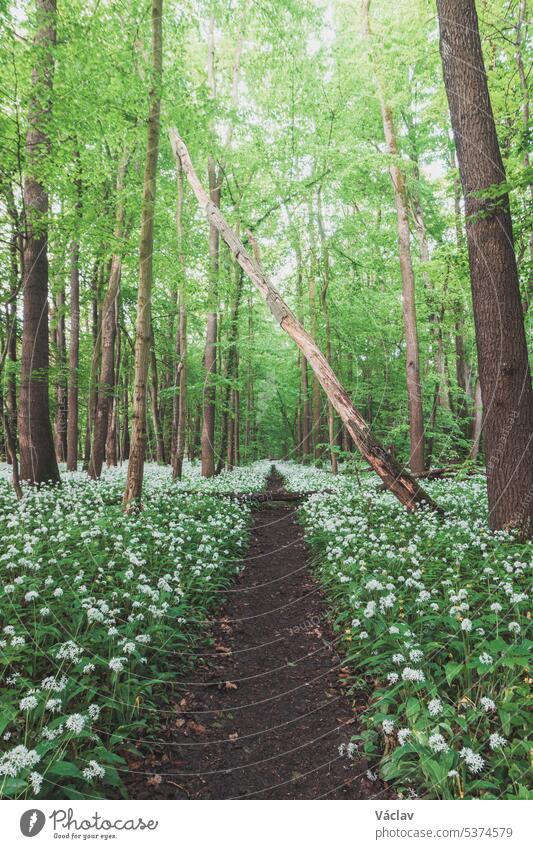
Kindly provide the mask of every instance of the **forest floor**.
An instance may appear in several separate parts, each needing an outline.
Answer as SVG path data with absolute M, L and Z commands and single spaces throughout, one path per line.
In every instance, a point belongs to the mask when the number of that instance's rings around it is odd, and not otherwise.
M 310 556 L 294 506 L 274 500 L 254 510 L 249 547 L 243 569 L 212 626 L 213 644 L 199 656 L 194 680 L 187 683 L 171 720 L 161 729 L 155 756 L 134 764 L 126 778 L 129 798 L 225 799 L 236 798 L 273 799 L 327 799 L 384 798 L 383 784 L 368 779 L 366 761 L 351 761 L 344 751 L 356 729 L 357 710 L 346 692 L 347 677 L 327 620 L 324 594 L 310 572 Z M 274 471 L 266 485 L 273 492 L 283 491 L 283 479 Z

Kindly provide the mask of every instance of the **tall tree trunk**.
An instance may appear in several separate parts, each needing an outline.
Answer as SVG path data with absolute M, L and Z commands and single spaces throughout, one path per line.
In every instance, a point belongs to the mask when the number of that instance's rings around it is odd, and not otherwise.
M 101 290 L 106 266 L 102 263 L 101 265 L 96 264 L 94 269 L 91 287 L 92 293 L 91 305 L 92 347 L 89 394 L 87 410 L 84 457 L 83 469 L 88 470 L 90 462 L 91 450 L 91 440 L 96 416 L 98 396 L 98 379 L 100 363 L 101 341 L 99 303 L 99 294 Z
M 158 464 L 164 465 L 166 461 L 165 456 L 164 440 L 159 403 L 159 391 L 157 362 L 155 350 L 155 343 L 152 330 L 152 338 L 150 355 L 151 388 L 150 393 L 152 417 L 156 447 L 155 457 Z
M 235 404 L 235 391 L 231 387 L 228 400 L 228 418 L 226 434 L 226 444 L 225 448 L 226 458 L 226 466 L 228 470 L 233 469 L 235 464 L 234 457 L 235 441 L 234 436 L 235 420 L 234 416 Z
M 484 434 L 490 526 L 494 529 L 518 528 L 523 535 L 533 535 L 533 397 L 508 196 L 503 190 L 506 178 L 498 142 L 486 76 L 474 0 L 437 0 L 440 31 L 440 49 L 465 201 L 466 223 L 480 381 L 484 412 Z M 494 198 L 494 186 L 502 186 L 501 196 Z M 483 191 L 491 188 L 491 197 L 484 196 Z
M 429 264 L 431 259 L 424 215 L 418 192 L 413 198 L 413 215 L 418 239 L 423 282 L 430 304 L 430 314 L 429 319 L 432 327 L 433 343 L 435 347 L 435 366 L 438 377 L 438 388 L 437 399 L 438 405 L 447 411 L 451 411 L 450 389 L 448 375 L 446 367 L 446 353 L 444 347 L 443 324 L 444 326 L 446 283 L 439 307 L 435 302 L 437 293 L 432 285 L 429 273 Z M 416 152 L 411 157 L 414 162 L 415 179 L 419 180 L 419 167 L 418 158 Z M 432 409 L 432 417 L 436 418 L 437 411 Z M 429 458 L 425 462 L 429 467 Z
M 198 404 L 196 411 L 193 424 L 192 459 L 196 459 L 201 453 L 201 435 L 202 413 L 202 407 Z
M 318 269 L 313 210 L 312 200 L 310 198 L 308 209 L 309 218 L 308 223 L 310 243 L 310 258 L 308 288 L 310 324 L 310 336 L 316 340 L 318 331 L 317 312 L 317 285 Z M 322 454 L 321 444 L 322 440 L 321 427 L 321 408 L 320 385 L 315 374 L 313 374 L 311 389 L 311 428 L 314 458 L 319 458 Z
M 241 462 L 240 435 L 240 391 L 236 388 L 234 391 L 234 429 L 233 436 L 234 446 L 233 453 L 235 465 L 239 466 Z M 235 377 L 238 381 L 239 362 L 238 357 L 237 359 Z
M 122 266 L 122 255 L 115 249 L 111 259 L 108 283 L 101 310 L 100 333 L 101 359 L 94 418 L 92 431 L 93 435 L 88 473 L 91 478 L 96 479 L 100 477 L 104 460 L 106 443 L 108 432 L 110 407 L 117 377 L 115 373 L 115 347 L 118 317 L 118 303 Z M 123 195 L 125 178 L 129 157 L 128 153 L 124 151 L 118 167 L 116 185 L 117 202 L 113 237 L 115 245 L 119 244 L 125 236 L 124 229 L 125 212 Z
M 110 405 L 108 430 L 105 447 L 106 463 L 108 467 L 115 467 L 118 463 L 118 413 L 119 399 L 118 388 L 120 384 L 121 342 L 120 330 L 118 325 L 119 307 L 118 295 L 115 306 L 115 355 L 113 385 L 113 393 L 110 398 Z
M 67 471 L 76 471 L 78 463 L 78 440 L 79 432 L 78 423 L 79 413 L 78 409 L 79 393 L 78 389 L 79 371 L 80 315 L 80 276 L 79 272 L 80 256 L 79 242 L 75 239 L 71 242 L 70 255 L 70 328 L 69 351 L 68 386 L 67 433 Z M 79 215 L 80 204 L 80 183 L 78 178 L 76 182 L 77 195 L 76 210 Z M 79 154 L 76 150 L 75 156 L 77 166 L 79 163 Z
M 527 170 L 530 165 L 528 134 L 530 130 L 530 100 L 528 78 L 523 58 L 524 45 L 527 45 L 527 0 L 519 0 L 518 9 L 518 18 L 516 26 L 516 50 L 515 55 L 522 98 L 521 111 L 523 128 L 523 145 L 524 149 L 523 160 L 524 166 Z M 531 265 L 529 272 L 523 305 L 524 313 L 529 308 L 533 294 L 533 229 L 529 236 L 529 257 Z M 533 184 L 529 184 L 529 201 L 533 200 Z
M 206 326 L 206 337 L 204 358 L 205 380 L 204 385 L 203 422 L 201 440 L 201 473 L 204 478 L 215 475 L 216 378 L 217 366 L 217 317 L 219 258 L 219 235 L 216 228 L 211 227 L 209 233 L 209 265 L 208 306 Z M 219 208 L 221 197 L 221 175 L 218 171 L 214 158 L 211 154 L 208 159 L 208 177 L 211 202 Z M 216 101 L 216 89 L 214 59 L 214 18 L 210 19 L 208 54 L 208 81 L 211 98 Z
M 129 360 L 126 345 L 125 348 L 123 369 L 124 379 L 123 412 L 121 448 L 121 461 L 129 460 L 130 446 L 129 423 Z
M 63 287 L 56 295 L 56 329 L 55 333 L 56 341 L 58 376 L 56 390 L 57 407 L 55 436 L 57 457 L 59 461 L 66 462 L 67 456 L 67 388 L 66 359 L 65 316 L 65 294 Z
M 483 411 L 481 389 L 479 378 L 476 379 L 474 398 L 474 414 L 472 422 L 472 444 L 470 452 L 470 459 L 475 460 L 478 458 L 481 443 L 482 429 L 482 415 Z
M 460 298 L 455 298 L 453 307 L 454 317 L 454 331 L 456 374 L 456 379 L 460 394 L 456 414 L 462 430 L 466 433 L 469 423 L 468 414 L 471 397 L 470 372 L 467 356 L 465 337 L 464 309 Z M 461 206 L 461 191 L 460 178 L 456 172 L 453 179 L 454 191 L 454 212 L 457 250 L 459 262 L 461 262 L 464 243 L 463 222 Z M 450 152 L 450 165 L 455 173 L 457 168 L 455 147 L 452 141 L 452 148 Z
M 304 329 L 265 275 L 256 261 L 250 257 L 240 240 L 231 229 L 217 207 L 211 203 L 194 170 L 188 151 L 175 128 L 170 130 L 170 138 L 174 154 L 180 161 L 195 195 L 211 226 L 215 226 L 240 265 L 262 295 L 280 326 L 296 343 L 310 364 L 328 398 L 350 432 L 357 447 L 383 481 L 388 489 L 411 511 L 423 503 L 435 510 L 439 509 L 415 479 L 400 467 L 374 437 L 363 418 L 354 406 L 316 343 Z M 248 238 L 253 241 L 251 233 Z
M 323 284 L 320 292 L 321 304 L 325 322 L 326 344 L 326 356 L 330 365 L 332 365 L 331 324 L 329 313 L 328 300 L 328 294 L 330 282 L 330 266 L 329 249 L 323 219 L 321 193 L 321 187 L 317 194 L 317 220 L 321 246 L 323 273 Z M 337 474 L 338 468 L 335 440 L 335 423 L 334 408 L 328 399 L 328 434 L 330 453 L 331 470 L 334 475 Z
M 181 284 L 178 288 L 178 320 L 176 332 L 176 367 L 174 377 L 174 386 L 172 440 L 173 445 L 172 456 L 173 479 L 181 479 L 184 459 L 187 428 L 187 312 L 186 297 L 185 264 L 183 249 L 183 172 L 178 163 L 177 173 L 178 187 L 178 200 L 176 214 L 176 223 L 178 243 L 178 255 L 180 266 Z M 179 385 L 179 391 L 176 396 L 176 390 Z
M 101 351 L 100 377 L 98 383 L 97 399 L 92 431 L 93 435 L 88 471 L 90 477 L 97 480 L 100 476 L 105 455 L 105 447 L 108 429 L 110 398 L 114 389 L 115 337 L 117 296 L 120 283 L 121 269 L 121 258 L 117 255 L 113 255 L 108 285 L 101 311 L 100 339 Z
M 300 354 L 299 360 L 300 372 L 300 388 L 302 401 L 301 418 L 301 446 L 303 457 L 305 460 L 311 456 L 311 412 L 309 400 L 309 389 L 307 360 Z M 300 322 L 304 327 L 303 310 L 303 266 L 301 250 L 301 245 L 298 232 L 295 227 L 294 232 L 294 247 L 296 256 L 297 270 L 296 292 L 297 298 L 297 312 Z
M 26 175 L 24 183 L 24 201 L 26 220 L 26 234 L 23 263 L 24 273 L 24 296 L 19 421 L 20 451 L 20 478 L 38 484 L 46 481 L 59 482 L 59 476 L 49 410 L 49 354 L 47 218 L 48 214 L 48 195 L 42 178 L 50 145 L 47 128 L 53 80 L 54 62 L 52 50 L 56 39 L 56 0 L 35 0 L 36 20 L 36 31 L 34 39 L 35 57 L 32 75 L 26 146 Z
M 126 487 L 123 501 L 126 512 L 139 505 L 142 493 L 146 439 L 147 382 L 152 333 L 151 328 L 151 300 L 153 269 L 154 218 L 155 208 L 156 183 L 160 128 L 160 93 L 162 77 L 162 14 L 163 0 L 152 0 L 152 72 L 142 206 L 139 262 L 140 266 L 138 293 L 135 350 L 135 380 L 133 404 L 133 425 Z
M 221 429 L 220 457 L 217 467 L 217 474 L 222 470 L 226 453 L 228 448 L 228 458 L 233 449 L 231 445 L 234 432 L 233 422 L 235 410 L 231 403 L 236 374 L 237 358 L 237 350 L 239 319 L 239 313 L 243 282 L 243 273 L 239 265 L 235 262 L 235 290 L 234 299 L 231 311 L 228 338 L 228 351 L 225 370 L 225 383 Z
M 416 312 L 415 284 L 411 253 L 406 190 L 404 176 L 397 164 L 399 156 L 392 110 L 387 102 L 379 74 L 375 70 L 374 75 L 380 103 L 384 135 L 391 161 L 389 170 L 394 190 L 397 218 L 399 257 L 402 281 L 402 295 L 404 328 L 406 344 L 406 373 L 409 416 L 410 442 L 410 469 L 415 474 L 421 474 L 424 470 L 424 432 Z M 369 9 L 370 0 L 362 0 L 363 24 L 365 35 L 370 40 Z
M 185 294 L 183 291 L 180 303 L 179 318 L 179 334 L 180 356 L 179 389 L 176 449 L 173 464 L 173 477 L 176 479 L 181 479 L 182 475 L 186 439 L 187 423 L 187 313 L 185 299 Z
M 23 244 L 19 218 L 11 190 L 11 200 L 9 212 L 12 219 L 12 231 L 10 241 L 10 303 L 6 306 L 7 346 L 7 355 L 11 368 L 8 376 L 6 402 L 9 430 L 9 436 L 13 444 L 15 454 L 17 449 L 17 386 L 16 373 L 17 351 L 17 307 L 20 282 L 23 278 L 22 267 L 19 272 L 19 263 L 22 264 L 22 248 Z
M 245 450 L 246 462 L 250 462 L 252 447 L 252 442 L 255 433 L 254 396 L 254 379 L 252 355 L 254 344 L 253 303 L 252 295 L 250 294 L 248 298 L 248 351 L 247 364 L 246 387 L 246 409 L 245 436 Z

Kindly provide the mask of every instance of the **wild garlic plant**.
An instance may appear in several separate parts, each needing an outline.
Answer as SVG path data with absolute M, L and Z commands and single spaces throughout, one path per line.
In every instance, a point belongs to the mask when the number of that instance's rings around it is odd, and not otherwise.
M 493 533 L 488 528 L 484 478 L 475 475 L 465 480 L 431 482 L 427 487 L 446 511 L 444 520 L 428 510 L 410 514 L 388 493 L 378 489 L 379 481 L 372 475 L 334 477 L 326 472 L 289 463 L 276 464 L 294 491 L 333 489 L 335 493 L 312 495 L 301 508 L 301 518 L 314 551 L 317 575 L 325 585 L 332 604 L 339 641 L 354 672 L 354 683 L 367 687 L 369 703 L 363 715 L 361 732 L 353 741 L 375 770 L 401 794 L 446 798 L 523 798 L 529 795 L 527 775 L 530 767 L 530 702 L 531 620 L 530 594 L 533 543 L 522 544 L 503 532 Z
M 202 481 L 196 468 L 187 464 L 183 481 L 173 483 L 168 467 L 146 466 L 142 511 L 127 516 L 121 508 L 125 468 L 107 470 L 99 482 L 91 482 L 83 472 L 64 474 L 61 487 L 24 488 L 24 498 L 18 503 L 5 474 L 0 478 L 0 533 L 4 542 L 0 556 L 0 633 L 2 700 L 0 715 L 0 798 L 83 798 L 105 794 L 106 784 L 121 789 L 125 755 L 142 729 L 156 728 L 177 673 L 191 667 L 208 612 L 221 604 L 224 592 L 240 568 L 246 543 L 250 506 L 228 498 L 216 498 L 217 493 L 262 490 L 272 464 L 261 463 L 220 476 L 212 481 Z

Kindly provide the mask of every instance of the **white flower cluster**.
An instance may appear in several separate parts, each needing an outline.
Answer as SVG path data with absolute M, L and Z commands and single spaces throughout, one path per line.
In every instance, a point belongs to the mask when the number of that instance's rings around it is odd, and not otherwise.
M 318 576 L 333 590 L 354 668 L 376 682 L 377 692 L 371 703 L 377 706 L 362 717 L 368 728 L 379 729 L 388 739 L 395 734 L 400 746 L 414 738 L 426 757 L 439 756 L 449 764 L 450 777 L 478 774 L 493 763 L 502 769 L 498 752 L 510 743 L 493 728 L 500 710 L 508 711 L 508 670 L 514 670 L 518 682 L 527 680 L 528 643 L 526 634 L 532 630 L 528 612 L 529 574 L 533 565 L 533 543 L 522 543 L 517 557 L 517 542 L 504 532 L 492 533 L 487 526 L 486 481 L 474 475 L 465 480 L 427 482 L 427 488 L 445 509 L 444 520 L 425 508 L 409 514 L 388 491 L 382 491 L 374 474 L 361 473 L 357 481 L 347 474 L 335 477 L 322 470 L 305 468 L 292 463 L 276 463 L 292 491 L 324 490 L 305 500 L 300 513 L 308 536 L 317 547 Z M 527 733 L 523 726 L 512 731 L 520 741 Z M 387 706 L 386 717 L 379 710 L 381 693 Z
M 126 677 L 132 693 L 145 692 L 146 664 L 151 663 L 151 678 L 168 675 L 168 647 L 181 632 L 195 633 L 195 622 L 203 618 L 203 600 L 216 596 L 241 569 L 250 513 L 248 503 L 216 496 L 224 492 L 256 492 L 263 489 L 272 465 L 269 460 L 203 480 L 197 464 L 185 463 L 182 481 L 173 481 L 169 468 L 146 464 L 142 513 L 126 515 L 120 509 L 127 467 L 105 470 L 101 480 L 93 483 L 82 471 L 65 476 L 61 487 L 24 487 L 24 497 L 17 502 L 9 479 L 0 477 L 0 533 L 6 542 L 0 554 L 0 612 L 4 624 L 0 639 L 7 666 L 4 678 L 6 697 L 14 718 L 3 731 L 0 775 L 23 778 L 31 795 L 47 792 L 44 783 L 55 758 L 81 760 L 77 769 L 86 781 L 105 778 L 105 767 L 92 757 L 103 730 L 111 738 L 116 725 L 123 725 L 122 701 L 112 691 Z M 35 750 L 44 740 L 47 744 L 39 773 L 32 769 L 40 758 Z M 39 668 L 39 682 L 28 681 L 27 669 Z

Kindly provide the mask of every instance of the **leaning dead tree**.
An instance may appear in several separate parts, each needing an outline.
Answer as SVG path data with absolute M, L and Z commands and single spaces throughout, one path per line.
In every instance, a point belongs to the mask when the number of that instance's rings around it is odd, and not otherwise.
M 211 226 L 216 228 L 236 260 L 263 296 L 273 315 L 283 329 L 293 340 L 309 363 L 328 399 L 340 417 L 358 449 L 388 488 L 408 510 L 424 505 L 436 511 L 443 512 L 411 475 L 399 466 L 392 456 L 377 441 L 364 419 L 355 407 L 313 338 L 305 331 L 281 296 L 274 288 L 256 260 L 250 256 L 215 204 L 211 202 L 196 174 L 186 146 L 176 129 L 172 128 L 169 133 L 173 152 L 186 175 L 192 189 Z

